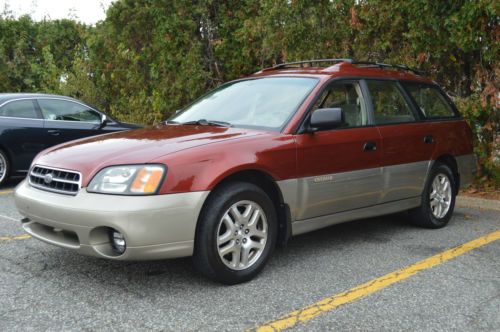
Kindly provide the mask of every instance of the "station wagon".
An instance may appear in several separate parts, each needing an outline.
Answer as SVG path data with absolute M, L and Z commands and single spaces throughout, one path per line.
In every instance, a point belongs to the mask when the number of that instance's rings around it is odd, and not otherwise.
M 233 284 L 250 280 L 262 270 L 277 245 L 283 245 L 293 236 L 347 221 L 406 211 L 414 224 L 429 228 L 441 228 L 451 219 L 458 190 L 471 182 L 475 169 L 471 131 L 450 99 L 437 84 L 406 66 L 354 61 L 350 59 L 327 59 L 286 63 L 262 70 L 246 78 L 226 83 L 182 109 L 162 125 L 78 140 L 47 149 L 34 160 L 27 178 L 15 190 L 15 202 L 23 218 L 22 225 L 27 232 L 40 240 L 85 254 L 115 260 L 148 260 L 192 256 L 195 267 L 207 277 L 226 284 Z

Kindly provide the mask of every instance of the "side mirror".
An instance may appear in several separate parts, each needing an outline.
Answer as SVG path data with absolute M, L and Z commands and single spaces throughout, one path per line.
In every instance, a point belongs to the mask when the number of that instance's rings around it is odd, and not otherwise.
M 108 115 L 102 114 L 101 115 L 101 121 L 99 127 L 99 129 L 102 129 L 103 128 L 108 124 L 109 120 L 107 116 Z
M 310 125 L 311 131 L 323 130 L 328 129 L 333 129 L 341 126 L 345 124 L 344 114 L 341 108 L 321 108 L 323 109 L 318 109 L 314 111 L 311 115 L 310 121 Z

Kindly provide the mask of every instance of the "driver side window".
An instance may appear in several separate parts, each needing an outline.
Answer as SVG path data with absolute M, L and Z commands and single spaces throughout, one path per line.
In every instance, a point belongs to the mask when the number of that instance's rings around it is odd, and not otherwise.
M 368 121 L 367 113 L 366 109 L 359 85 L 356 83 L 343 83 L 334 83 L 322 93 L 316 102 L 313 108 L 313 112 L 320 108 L 340 108 L 343 112 L 346 124 L 342 127 L 358 127 L 367 125 Z
M 39 99 L 38 102 L 45 120 L 64 121 L 76 121 L 96 123 L 100 123 L 101 117 L 99 113 L 83 105 L 71 101 L 52 99 Z

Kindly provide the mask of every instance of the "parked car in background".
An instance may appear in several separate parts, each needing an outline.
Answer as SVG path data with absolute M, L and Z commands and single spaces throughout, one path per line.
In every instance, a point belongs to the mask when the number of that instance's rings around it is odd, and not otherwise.
M 470 184 L 476 166 L 472 146 L 472 132 L 451 101 L 437 84 L 406 67 L 331 59 L 284 64 L 263 70 L 247 78 L 225 84 L 175 114 L 165 125 L 86 139 L 48 149 L 37 157 L 27 179 L 15 189 L 15 203 L 23 216 L 22 227 L 35 238 L 85 254 L 115 260 L 142 260 L 192 256 L 196 268 L 208 277 L 229 284 L 248 281 L 261 271 L 278 243 L 285 243 L 289 237 L 345 221 L 407 211 L 415 224 L 430 228 L 444 227 L 451 218 L 459 187 Z
M 55 145 L 77 139 L 112 132 L 133 129 L 140 126 L 122 123 L 113 119 L 104 113 L 78 100 L 64 96 L 41 94 L 13 93 L 0 93 L 0 186 L 9 176 L 26 175 L 34 157 L 42 150 Z

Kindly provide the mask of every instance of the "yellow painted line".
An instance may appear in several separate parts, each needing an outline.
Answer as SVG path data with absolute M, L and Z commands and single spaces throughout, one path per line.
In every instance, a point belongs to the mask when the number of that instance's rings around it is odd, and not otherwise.
M 3 190 L 5 191 L 0 191 L 0 195 L 6 195 L 10 194 L 14 192 L 14 190 Z
M 8 241 L 19 240 L 23 240 L 31 238 L 31 235 L 27 234 L 23 234 L 23 235 L 8 237 L 0 237 L 0 241 Z
M 500 239 L 500 231 L 496 231 L 486 235 L 418 262 L 414 264 L 399 270 L 390 273 L 353 288 L 345 292 L 337 294 L 319 301 L 304 308 L 292 312 L 274 321 L 269 322 L 252 330 L 260 332 L 271 331 L 280 331 L 297 326 L 300 323 L 306 322 L 322 314 L 333 310 L 338 307 L 362 298 L 398 282 L 406 279 L 420 272 L 450 260 L 470 251 Z

